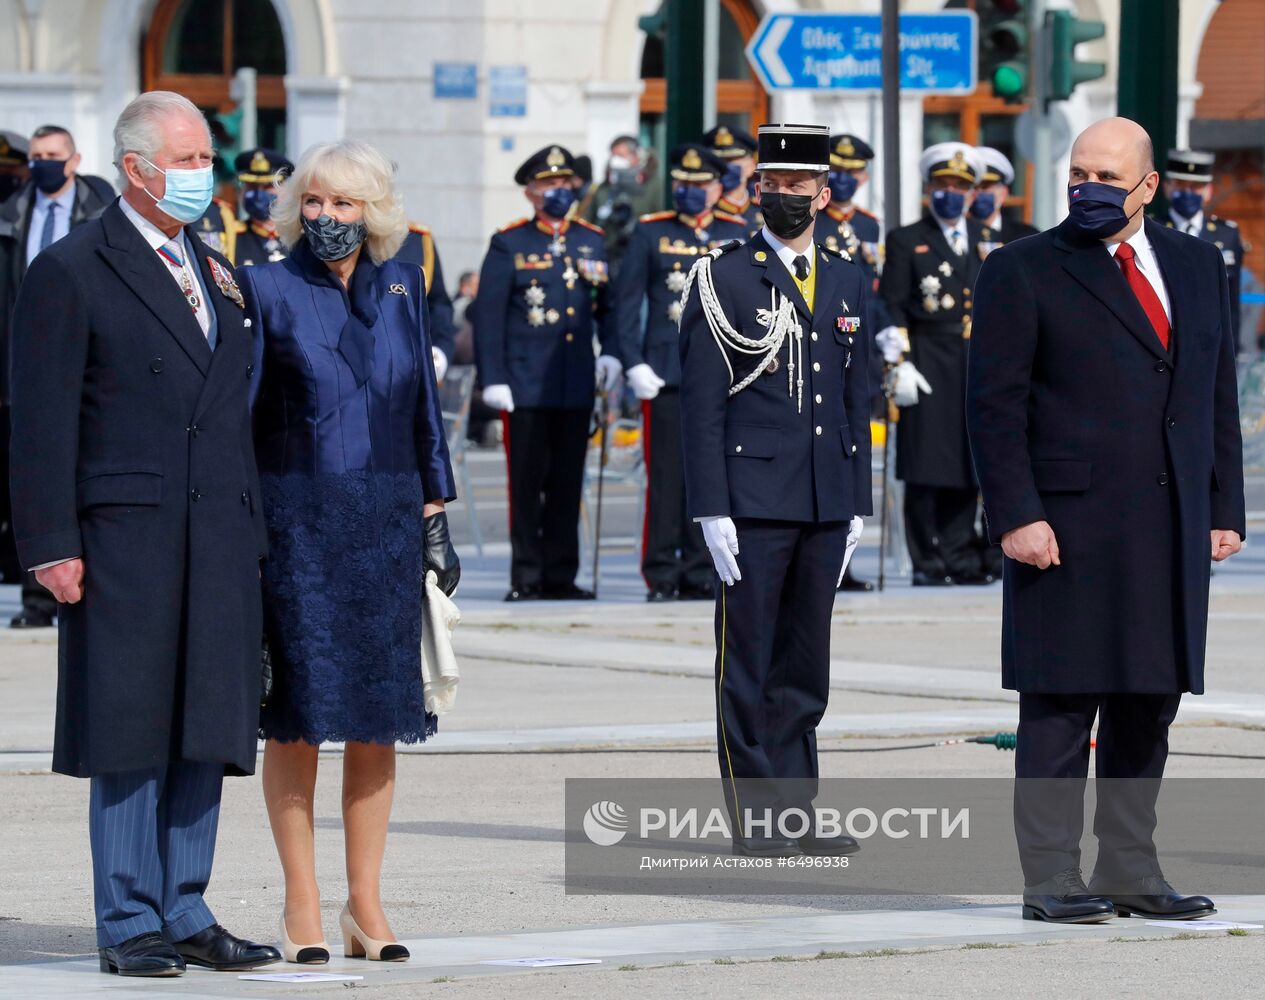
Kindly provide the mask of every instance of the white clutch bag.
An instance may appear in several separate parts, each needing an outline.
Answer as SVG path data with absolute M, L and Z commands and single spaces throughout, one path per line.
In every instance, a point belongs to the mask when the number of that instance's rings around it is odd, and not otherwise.
M 461 619 L 459 610 L 453 601 L 437 586 L 437 574 L 432 570 L 427 572 L 424 585 L 423 604 L 423 621 L 421 651 L 423 691 L 426 711 L 438 715 L 451 711 L 454 703 L 460 675 L 452 644 L 453 631 Z

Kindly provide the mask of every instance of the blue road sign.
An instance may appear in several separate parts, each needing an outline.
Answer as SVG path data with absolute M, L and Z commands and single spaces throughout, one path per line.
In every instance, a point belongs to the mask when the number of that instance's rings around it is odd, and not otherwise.
M 477 63 L 455 63 L 435 62 L 434 67 L 434 98 L 439 99 L 468 99 L 477 97 Z
M 822 90 L 881 91 L 881 17 L 877 15 L 827 14 L 766 14 L 746 49 L 747 58 L 767 90 Z M 970 94 L 977 83 L 977 19 L 974 11 L 965 10 L 899 15 L 901 71 L 901 88 L 925 94 Z
M 526 113 L 528 81 L 527 67 L 523 65 L 494 65 L 489 68 L 488 86 L 489 104 L 489 115 L 495 117 L 524 117 Z

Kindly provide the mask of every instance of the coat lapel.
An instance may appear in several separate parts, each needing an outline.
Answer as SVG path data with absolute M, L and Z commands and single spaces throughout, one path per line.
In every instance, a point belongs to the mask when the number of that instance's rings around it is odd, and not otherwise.
M 1148 350 L 1159 358 L 1169 360 L 1144 310 L 1105 246 L 1098 239 L 1089 242 L 1066 239 L 1067 233 L 1061 226 L 1055 244 L 1068 253 L 1062 267 L 1113 312 L 1131 334 Z
M 1157 259 L 1168 297 L 1171 313 L 1170 353 L 1175 355 L 1181 333 L 1181 321 L 1196 312 L 1191 298 L 1193 291 L 1187 279 L 1189 269 L 1182 266 L 1179 247 L 1172 231 L 1149 219 L 1145 223 L 1147 236 Z
M 238 369 L 232 362 L 236 356 L 242 339 L 238 335 L 242 325 L 243 309 L 234 304 L 220 288 L 210 267 L 208 248 L 192 228 L 186 227 L 188 241 L 198 262 L 200 274 L 207 295 L 208 305 L 215 312 L 218 328 L 218 343 L 212 355 L 207 378 L 195 411 L 200 416 L 214 399 L 221 383 Z
M 812 315 L 792 276 L 760 233 L 748 243 L 748 251 L 753 264 L 764 269 L 764 279 L 790 300 L 803 317 L 811 323 Z M 765 255 L 762 261 L 758 256 L 761 252 Z
M 106 243 L 98 247 L 99 254 L 124 283 L 164 326 L 204 376 L 208 373 L 212 359 L 212 352 L 190 307 L 167 268 L 123 212 L 116 201 L 100 216 L 106 235 Z

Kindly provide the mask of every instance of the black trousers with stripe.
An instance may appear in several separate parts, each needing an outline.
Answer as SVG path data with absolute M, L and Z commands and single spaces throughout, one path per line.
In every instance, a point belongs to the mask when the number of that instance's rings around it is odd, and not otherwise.
M 1020 693 L 1016 756 L 1015 829 L 1026 885 L 1035 885 L 1067 868 L 1080 866 L 1080 843 L 1083 831 L 1085 791 L 1090 752 L 1091 730 L 1097 716 L 1098 732 L 1095 752 L 1096 796 L 1094 831 L 1100 847 L 1094 875 L 1119 888 L 1159 869 L 1153 837 L 1157 822 L 1156 805 L 1168 753 L 1168 730 L 1179 708 L 1181 694 L 1058 694 Z
M 511 582 L 514 587 L 560 588 L 574 583 L 579 567 L 578 524 L 591 415 L 589 410 L 552 408 L 518 408 L 504 417 L 504 443 L 507 455 L 510 494 Z
M 711 590 L 713 578 L 712 563 L 699 525 L 689 518 L 686 511 L 679 388 L 663 388 L 655 399 L 643 402 L 643 453 L 647 471 L 647 490 L 643 528 L 642 574 L 648 588 L 665 587 L 676 589 Z
M 837 579 L 845 551 L 848 525 L 845 521 L 819 524 L 740 519 L 736 523 L 739 550 L 738 563 L 742 579 L 729 588 L 720 584 L 715 617 L 718 752 L 727 806 L 737 834 L 744 831 L 747 813 L 786 808 L 809 809 L 816 792 L 818 766 L 815 730 L 827 707 L 829 684 L 830 626 Z

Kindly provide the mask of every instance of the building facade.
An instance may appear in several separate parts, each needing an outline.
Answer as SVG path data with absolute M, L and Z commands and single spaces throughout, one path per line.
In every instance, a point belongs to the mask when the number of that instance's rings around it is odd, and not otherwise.
M 112 176 L 110 127 L 119 110 L 142 89 L 161 86 L 182 91 L 206 110 L 232 117 L 232 73 L 244 65 L 258 71 L 258 140 L 281 146 L 292 158 L 313 142 L 347 135 L 375 142 L 397 160 L 408 214 L 434 228 L 449 274 L 478 265 L 490 231 L 528 208 L 511 176 L 519 161 L 541 145 L 557 141 L 591 155 L 600 174 L 611 137 L 631 131 L 653 142 L 661 136 L 665 96 L 661 44 L 645 36 L 637 21 L 659 7 L 656 0 L 221 0 L 0 0 L 0 127 L 26 133 L 47 122 L 73 130 L 84 154 L 84 171 Z M 750 129 L 761 120 L 816 121 L 869 137 L 882 156 L 878 96 L 796 91 L 766 95 L 748 67 L 743 49 L 764 14 L 801 10 L 875 13 L 879 0 L 719 0 L 718 118 Z M 985 83 L 971 97 L 901 97 L 902 214 L 906 222 L 919 211 L 918 154 L 925 142 L 959 137 L 1013 151 L 1016 107 L 997 101 Z M 1107 63 L 1107 78 L 1079 88 L 1065 108 L 1072 134 L 1095 118 L 1114 113 L 1118 4 L 1110 0 L 1049 0 L 1107 24 L 1107 37 L 1084 46 L 1081 57 Z M 1202 89 L 1197 81 L 1203 38 L 1219 9 L 1258 0 L 1185 0 L 1181 6 L 1181 135 L 1184 139 Z M 972 0 L 903 0 L 902 11 L 916 12 L 974 5 Z M 857 200 L 878 209 L 883 202 L 878 172 Z M 1022 162 L 1015 206 L 1026 211 L 1031 177 Z

